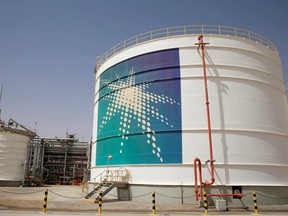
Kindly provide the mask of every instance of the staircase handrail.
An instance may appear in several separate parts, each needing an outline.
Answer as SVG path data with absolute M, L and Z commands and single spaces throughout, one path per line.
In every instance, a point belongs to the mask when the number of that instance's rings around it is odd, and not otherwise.
M 95 177 L 88 182 L 91 184 L 92 184 L 104 182 L 124 183 L 128 183 L 129 179 L 130 172 L 125 168 L 120 168 L 116 170 L 105 170 L 103 171 Z
M 93 187 L 94 190 L 97 184 L 106 183 L 117 183 L 126 184 L 129 182 L 130 172 L 125 168 L 120 168 L 116 170 L 105 170 L 103 171 L 95 177 L 86 183 L 86 190 L 89 191 L 90 187 Z M 84 192 L 84 189 L 81 190 Z M 90 185 L 92 186 L 89 186 Z

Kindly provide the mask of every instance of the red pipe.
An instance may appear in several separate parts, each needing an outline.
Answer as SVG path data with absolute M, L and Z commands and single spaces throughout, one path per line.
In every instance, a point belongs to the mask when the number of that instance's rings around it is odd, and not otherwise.
M 203 35 L 200 35 L 198 38 L 199 43 L 201 47 L 202 53 L 202 61 L 204 77 L 205 94 L 206 102 L 206 110 L 207 114 L 208 132 L 209 144 L 210 158 L 211 176 L 211 182 L 204 182 L 203 185 L 208 187 L 214 184 L 215 180 L 214 173 L 214 167 L 213 150 L 212 141 L 211 126 L 210 117 L 209 98 L 208 92 L 207 77 L 206 72 L 205 53 L 205 45 L 208 43 L 203 43 Z
M 226 197 L 231 196 L 238 197 L 242 197 L 246 195 L 243 194 L 206 194 L 206 196 L 211 196 Z M 199 197 L 203 197 L 205 195 L 203 194 L 198 194 Z
M 196 157 L 194 160 L 194 183 L 195 181 L 194 189 L 196 197 L 196 201 L 198 201 L 199 194 L 198 187 L 197 169 L 197 165 L 198 167 L 200 179 L 200 194 L 203 194 L 202 185 L 203 184 L 202 180 L 202 176 L 201 161 L 200 159 Z
M 198 196 L 200 196 L 198 193 L 198 188 L 197 167 L 198 164 L 198 167 L 200 179 L 200 192 L 202 195 L 202 186 L 204 186 L 208 187 L 214 184 L 215 180 L 214 172 L 214 168 L 213 149 L 212 142 L 211 125 L 210 118 L 209 97 L 208 93 L 207 76 L 206 70 L 205 55 L 205 45 L 209 43 L 203 43 L 203 35 L 199 35 L 198 39 L 199 43 L 194 44 L 198 46 L 198 50 L 201 46 L 202 54 L 202 61 L 204 77 L 205 96 L 206 102 L 206 108 L 207 118 L 208 128 L 209 148 L 210 157 L 211 177 L 211 181 L 202 182 L 202 178 L 201 161 L 199 158 L 195 158 L 194 161 L 194 169 L 195 187 L 196 201 L 198 201 Z

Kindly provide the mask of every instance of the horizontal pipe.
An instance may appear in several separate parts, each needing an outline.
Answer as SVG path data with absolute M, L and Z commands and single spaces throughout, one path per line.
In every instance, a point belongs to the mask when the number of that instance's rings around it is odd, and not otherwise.
M 238 197 L 242 197 L 246 195 L 243 194 L 206 194 L 208 196 L 212 196 L 227 197 L 231 196 Z M 203 197 L 204 195 L 204 194 L 200 194 L 197 196 Z

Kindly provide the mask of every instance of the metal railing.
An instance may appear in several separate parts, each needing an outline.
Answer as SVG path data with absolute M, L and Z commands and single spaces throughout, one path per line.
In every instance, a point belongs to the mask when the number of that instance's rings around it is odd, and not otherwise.
M 85 187 L 86 189 L 87 193 L 91 188 L 94 190 L 96 186 L 100 184 L 111 183 L 126 184 L 129 182 L 130 174 L 129 170 L 128 170 L 124 168 L 121 168 L 117 170 L 105 170 L 89 181 L 85 183 L 83 181 L 82 186 L 82 192 L 84 192 Z
M 97 57 L 97 61 L 96 70 L 105 62 L 110 58 L 116 54 L 130 47 L 137 45 L 154 40 L 162 39 L 171 37 L 182 36 L 188 36 L 201 34 L 206 35 L 223 35 L 239 37 L 245 39 L 251 40 L 261 44 L 265 46 L 273 51 L 278 54 L 278 51 L 276 47 L 270 40 L 263 36 L 254 32 L 238 28 L 226 26 L 210 25 L 190 25 L 188 26 L 183 26 L 164 28 L 155 30 L 138 35 L 130 38 L 116 45 L 110 49 L 103 55 L 101 57 Z
M 89 184 L 99 183 L 103 182 L 118 183 L 128 183 L 130 174 L 130 172 L 126 169 L 121 168 L 117 170 L 105 170 L 98 175 L 94 178 L 89 181 Z

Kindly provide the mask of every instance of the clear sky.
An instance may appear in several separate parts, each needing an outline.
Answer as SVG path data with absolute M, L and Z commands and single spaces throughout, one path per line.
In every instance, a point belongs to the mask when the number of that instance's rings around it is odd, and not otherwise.
M 288 23 L 288 0 L 283 0 L 143 0 L 0 0 L 0 85 L 4 83 L 4 89 L 0 106 L 2 110 L 1 119 L 7 122 L 10 117 L 27 126 L 33 128 L 36 121 L 39 136 L 58 136 L 65 137 L 66 130 L 89 142 L 92 134 L 94 82 L 94 68 L 97 55 L 102 55 L 113 46 L 133 36 L 152 30 L 174 26 L 207 24 L 231 26 L 253 31 L 270 39 L 278 48 L 282 61 L 284 71 L 288 73 Z

